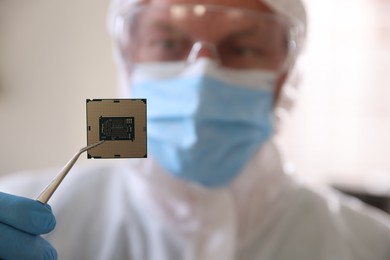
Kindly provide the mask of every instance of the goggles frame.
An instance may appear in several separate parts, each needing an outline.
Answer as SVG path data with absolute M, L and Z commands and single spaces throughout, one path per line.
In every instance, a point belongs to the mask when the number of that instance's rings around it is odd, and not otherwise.
M 275 69 L 270 69 L 279 72 L 284 72 L 289 70 L 294 64 L 303 44 L 303 38 L 304 34 L 303 25 L 297 20 L 280 15 L 266 12 L 261 12 L 248 9 L 216 5 L 188 4 L 177 4 L 166 6 L 152 6 L 145 4 L 128 6 L 115 16 L 113 34 L 116 48 L 119 52 L 121 60 L 126 66 L 129 74 L 134 64 L 139 63 L 130 56 L 126 46 L 133 40 L 129 36 L 129 31 L 134 25 L 137 15 L 147 11 L 173 13 L 180 15 L 180 10 L 193 13 L 190 14 L 201 19 L 206 14 L 218 13 L 221 14 L 239 14 L 243 17 L 254 19 L 269 19 L 275 21 L 284 28 L 285 36 L 285 40 L 286 54 L 282 64 Z M 217 44 L 201 38 L 195 39 L 192 42 L 191 47 L 187 54 L 186 58 L 175 60 L 166 61 L 162 60 L 156 60 L 152 62 L 183 62 L 183 60 L 190 62 L 195 60 L 201 48 L 206 47 L 214 53 L 216 59 L 221 59 Z M 222 62 L 221 66 L 226 66 Z

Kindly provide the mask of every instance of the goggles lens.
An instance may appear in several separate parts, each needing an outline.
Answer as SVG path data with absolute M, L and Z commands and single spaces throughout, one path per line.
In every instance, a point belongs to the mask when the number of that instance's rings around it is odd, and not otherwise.
M 129 64 L 151 62 L 164 62 L 191 61 L 200 56 L 205 56 L 216 59 L 223 67 L 238 69 L 255 69 L 278 70 L 284 67 L 294 54 L 297 45 L 296 28 L 286 20 L 276 15 L 235 8 L 201 5 L 174 5 L 167 7 L 136 6 L 131 8 L 118 17 L 116 24 L 115 36 L 125 62 Z

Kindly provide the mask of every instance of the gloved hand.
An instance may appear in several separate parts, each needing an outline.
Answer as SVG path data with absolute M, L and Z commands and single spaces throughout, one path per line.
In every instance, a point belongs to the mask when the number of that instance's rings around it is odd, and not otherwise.
M 0 192 L 0 259 L 12 260 L 17 259 L 57 259 L 57 254 L 55 249 L 39 235 L 47 233 L 54 229 L 56 222 L 49 205 L 45 205 L 37 201 L 30 199 L 12 195 Z

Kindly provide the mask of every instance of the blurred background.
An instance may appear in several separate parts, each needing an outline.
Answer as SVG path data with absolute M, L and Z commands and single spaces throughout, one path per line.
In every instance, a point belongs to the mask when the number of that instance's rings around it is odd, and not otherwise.
M 0 174 L 7 174 L 15 171 L 63 166 L 77 150 L 86 145 L 86 121 L 85 98 L 110 98 L 116 95 L 116 75 L 111 48 L 111 43 L 106 30 L 106 14 L 109 0 L 71 0 L 67 1 L 53 0 L 0 0 L 0 148 Z M 85 156 L 81 156 L 80 160 L 86 161 Z
M 289 118 L 283 123 L 278 139 L 289 168 L 304 181 L 316 183 L 329 183 L 353 190 L 365 190 L 382 195 L 390 192 L 390 0 L 311 0 L 306 3 L 309 14 L 309 27 L 306 51 L 301 62 L 303 75 L 296 103 Z M 0 175 L 8 175 L 14 172 L 51 167 L 60 167 L 80 148 L 86 144 L 85 109 L 85 98 L 111 98 L 116 96 L 117 81 L 110 40 L 105 25 L 108 0 L 61 1 L 57 0 L 0 0 Z M 81 163 L 93 163 L 82 156 Z
M 309 13 L 309 31 L 306 52 L 302 60 L 303 77 L 296 104 L 289 119 L 283 125 L 280 139 L 287 160 L 295 167 L 296 174 L 311 182 L 327 182 L 354 189 L 367 190 L 374 193 L 390 193 L 390 15 L 390 0 L 330 0 L 324 1 L 312 0 L 306 2 Z

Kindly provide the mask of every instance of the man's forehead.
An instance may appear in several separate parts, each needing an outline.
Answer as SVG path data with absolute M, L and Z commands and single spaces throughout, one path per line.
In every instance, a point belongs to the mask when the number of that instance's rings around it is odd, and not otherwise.
M 271 37 L 270 34 L 281 33 L 282 26 L 277 19 L 272 19 L 268 16 L 255 16 L 249 15 L 245 12 L 216 12 L 213 11 L 204 13 L 200 16 L 194 12 L 186 13 L 186 16 L 181 15 L 184 10 L 178 10 L 178 16 L 170 8 L 163 12 L 161 9 L 147 9 L 151 11 L 143 13 L 138 21 L 138 24 L 142 32 L 148 31 L 148 35 L 159 32 L 167 32 L 176 34 L 187 35 L 191 37 L 206 39 L 213 42 L 217 42 L 223 38 L 240 35 L 242 37 L 250 35 L 254 36 L 259 33 Z
M 148 3 L 152 5 L 162 5 L 185 4 L 197 4 L 218 5 L 232 7 L 250 9 L 256 11 L 267 12 L 272 13 L 272 10 L 266 5 L 259 0 L 195 0 L 191 1 L 185 0 L 149 0 Z

